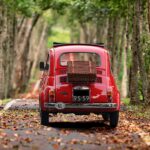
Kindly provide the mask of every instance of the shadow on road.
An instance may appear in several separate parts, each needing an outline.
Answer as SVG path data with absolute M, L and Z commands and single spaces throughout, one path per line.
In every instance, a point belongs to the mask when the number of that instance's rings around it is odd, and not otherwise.
M 101 121 L 97 120 L 99 121 L 84 121 L 70 122 L 50 122 L 48 125 L 48 126 L 56 128 L 63 128 L 78 129 L 87 129 L 95 127 L 104 127 L 109 128 L 109 125 L 104 122 L 105 121 Z

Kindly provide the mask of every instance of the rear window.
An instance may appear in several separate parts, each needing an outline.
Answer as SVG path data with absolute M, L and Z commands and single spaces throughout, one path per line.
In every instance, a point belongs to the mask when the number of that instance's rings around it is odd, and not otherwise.
M 70 53 L 65 53 L 60 56 L 60 65 L 63 66 L 67 66 L 67 62 L 70 61 L 90 61 L 95 63 L 97 65 L 95 66 L 100 66 L 101 62 L 100 57 L 98 54 L 89 52 L 68 52 Z

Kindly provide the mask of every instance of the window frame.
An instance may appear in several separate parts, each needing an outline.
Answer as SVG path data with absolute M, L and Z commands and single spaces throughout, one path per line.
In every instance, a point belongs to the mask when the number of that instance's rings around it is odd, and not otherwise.
M 63 67 L 66 67 L 68 65 L 62 65 L 61 62 L 61 56 L 68 53 L 87 53 L 96 54 L 99 58 L 100 62 L 99 60 L 99 65 L 96 64 L 96 67 L 100 67 L 102 65 L 101 56 L 101 55 L 95 52 L 66 52 L 62 53 L 59 57 L 59 65 Z

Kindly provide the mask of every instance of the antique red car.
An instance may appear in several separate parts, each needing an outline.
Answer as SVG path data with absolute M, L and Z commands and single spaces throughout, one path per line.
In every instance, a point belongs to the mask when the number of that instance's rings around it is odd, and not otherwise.
M 72 113 L 82 115 L 93 113 L 100 114 L 102 115 L 103 119 L 109 121 L 112 128 L 116 127 L 118 123 L 120 106 L 120 95 L 113 77 L 111 70 L 110 61 L 110 57 L 108 52 L 102 45 L 96 44 L 55 44 L 49 51 L 45 62 L 40 62 L 40 70 L 43 71 L 40 84 L 40 91 L 39 96 L 40 110 L 41 124 L 46 126 L 49 122 L 49 113 Z

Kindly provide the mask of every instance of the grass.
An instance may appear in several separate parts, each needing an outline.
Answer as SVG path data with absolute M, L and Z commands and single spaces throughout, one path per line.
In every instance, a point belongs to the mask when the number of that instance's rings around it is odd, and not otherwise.
M 7 103 L 11 101 L 11 99 L 7 98 L 9 99 L 6 99 L 0 100 L 0 106 L 6 105 Z
M 150 106 L 145 107 L 141 105 L 131 105 L 128 107 L 128 111 L 130 111 L 134 113 L 134 115 L 145 118 L 150 119 Z
M 123 98 L 122 101 L 125 105 L 129 105 L 130 103 L 130 98 Z
M 133 112 L 134 115 L 145 118 L 150 119 L 150 106 L 144 107 L 144 105 L 137 104 L 135 105 L 130 104 L 130 98 L 125 98 L 121 100 L 123 101 L 122 102 L 126 105 L 127 109 L 127 111 Z

